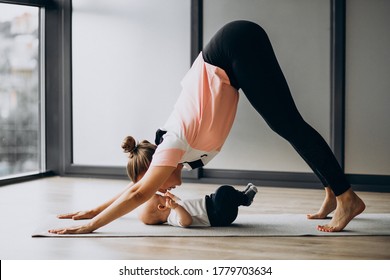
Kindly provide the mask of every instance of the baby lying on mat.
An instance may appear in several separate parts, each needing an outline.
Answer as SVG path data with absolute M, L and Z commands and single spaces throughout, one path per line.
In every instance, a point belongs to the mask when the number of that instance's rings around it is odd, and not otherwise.
M 186 227 L 207 227 L 212 226 L 214 227 L 227 226 L 234 222 L 238 214 L 238 210 L 239 206 L 250 206 L 257 192 L 257 188 L 253 184 L 249 183 L 244 191 L 240 191 L 229 185 L 224 185 L 220 187 L 213 193 L 202 198 L 185 200 L 181 200 L 171 193 L 167 191 L 164 195 L 156 194 L 146 203 L 144 208 L 140 214 L 140 220 L 147 225 L 153 225 L 166 223 L 173 226 Z

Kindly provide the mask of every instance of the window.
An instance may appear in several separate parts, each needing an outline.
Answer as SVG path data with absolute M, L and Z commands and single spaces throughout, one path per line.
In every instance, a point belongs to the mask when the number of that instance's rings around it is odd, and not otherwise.
M 42 105 L 43 101 L 42 63 L 41 24 L 42 18 L 40 8 L 28 6 L 0 3 L 0 179 L 30 174 L 39 173 L 44 169 L 43 154 L 44 150 L 43 123 Z

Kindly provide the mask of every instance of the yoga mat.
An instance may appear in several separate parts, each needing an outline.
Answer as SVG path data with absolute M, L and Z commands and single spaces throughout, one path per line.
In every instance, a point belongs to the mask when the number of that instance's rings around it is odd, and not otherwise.
M 243 214 L 238 216 L 236 220 L 231 226 L 225 227 L 189 228 L 180 228 L 167 225 L 144 225 L 134 216 L 125 216 L 105 226 L 90 234 L 67 234 L 63 235 L 51 234 L 46 231 L 49 229 L 58 228 L 87 223 L 87 220 L 81 220 L 77 221 L 69 220 L 61 220 L 54 217 L 50 217 L 45 221 L 33 232 L 32 237 L 76 238 L 76 237 L 91 238 L 118 237 L 193 237 L 252 236 L 355 236 L 390 235 L 390 214 L 362 214 L 352 220 L 342 232 L 327 233 L 318 231 L 315 227 L 320 224 L 326 224 L 330 219 L 318 220 L 308 220 L 305 214 Z

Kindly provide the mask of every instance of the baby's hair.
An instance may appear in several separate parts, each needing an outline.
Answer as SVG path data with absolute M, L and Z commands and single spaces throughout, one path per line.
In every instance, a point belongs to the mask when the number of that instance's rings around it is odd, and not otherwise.
M 152 160 L 153 155 L 156 149 L 156 145 L 153 144 L 146 140 L 144 140 L 137 144 L 136 140 L 131 136 L 127 136 L 123 141 L 121 146 L 124 152 L 128 154 L 127 173 L 129 177 L 133 182 L 137 182 L 139 176 L 145 173 L 149 167 Z

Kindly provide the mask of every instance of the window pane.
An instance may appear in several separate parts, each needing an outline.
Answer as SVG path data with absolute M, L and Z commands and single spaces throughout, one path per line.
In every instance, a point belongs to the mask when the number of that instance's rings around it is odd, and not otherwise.
M 40 113 L 40 86 L 39 81 L 40 77 L 39 48 L 39 8 L 18 5 L 0 4 L 0 178 L 8 177 L 28 173 L 37 173 L 41 170 Z
M 190 67 L 190 0 L 115 0 L 111 1 L 95 0 L 74 0 L 72 18 L 72 63 L 73 161 L 76 164 L 108 166 L 125 166 L 126 158 L 121 149 L 120 145 L 125 136 L 131 135 L 140 140 L 146 139 L 153 142 L 155 131 L 165 123 L 181 90 L 180 82 Z

